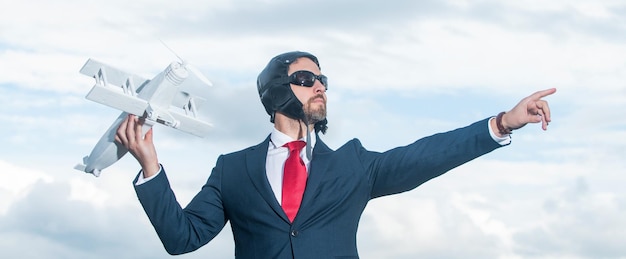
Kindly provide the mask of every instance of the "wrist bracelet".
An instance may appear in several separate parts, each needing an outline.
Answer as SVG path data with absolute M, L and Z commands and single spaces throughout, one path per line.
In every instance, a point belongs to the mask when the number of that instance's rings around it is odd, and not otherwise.
M 504 135 L 508 135 L 512 133 L 511 129 L 510 128 L 506 128 L 502 125 L 502 121 L 503 115 L 507 112 L 500 112 L 496 117 L 496 125 L 500 134 Z

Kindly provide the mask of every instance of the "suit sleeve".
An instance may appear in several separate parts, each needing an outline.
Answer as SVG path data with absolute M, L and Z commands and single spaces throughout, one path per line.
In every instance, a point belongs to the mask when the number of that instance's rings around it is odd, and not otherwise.
M 218 158 L 218 162 L 207 182 L 200 191 L 184 209 L 180 206 L 170 185 L 164 170 L 152 180 L 140 185 L 134 185 L 139 200 L 165 248 L 167 252 L 173 255 L 187 253 L 195 250 L 212 240 L 223 228 L 227 220 L 221 203 L 220 186 L 221 166 Z
M 397 148 L 381 153 L 368 151 L 361 147 L 359 153 L 368 174 L 371 185 L 371 198 L 398 193 L 413 189 L 421 184 L 473 159 L 490 152 L 502 146 L 493 140 L 486 125 L 488 118 L 465 127 L 423 138 L 409 145 Z

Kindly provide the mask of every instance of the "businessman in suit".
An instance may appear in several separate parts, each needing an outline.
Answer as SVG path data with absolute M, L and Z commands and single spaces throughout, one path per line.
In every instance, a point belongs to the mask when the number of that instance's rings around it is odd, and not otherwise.
M 179 205 L 170 186 L 163 166 L 158 163 L 151 130 L 142 138 L 140 120 L 131 114 L 118 129 L 116 140 L 124 145 L 143 167 L 134 182 L 137 195 L 166 250 L 171 254 L 180 254 L 195 250 L 212 240 L 222 229 L 228 220 L 231 224 L 235 243 L 235 257 L 242 258 L 357 258 L 356 235 L 360 216 L 370 199 L 411 190 L 425 182 L 477 157 L 509 144 L 511 131 L 522 127 L 529 123 L 541 123 L 545 131 L 550 121 L 550 110 L 544 97 L 554 93 L 555 89 L 539 91 L 523 99 L 511 110 L 458 129 L 426 137 L 408 145 L 383 152 L 367 151 L 356 138 L 335 150 L 330 149 L 318 136 L 326 131 L 327 79 L 321 72 L 317 58 L 310 53 L 295 51 L 278 55 L 272 59 L 258 77 L 257 86 L 260 98 L 275 128 L 263 142 L 240 151 L 220 156 L 205 185 L 184 209 Z

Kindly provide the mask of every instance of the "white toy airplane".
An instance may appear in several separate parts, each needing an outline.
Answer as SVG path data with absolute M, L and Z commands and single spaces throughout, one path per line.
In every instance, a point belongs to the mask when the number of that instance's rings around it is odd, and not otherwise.
M 125 147 L 115 142 L 114 138 L 119 125 L 130 113 L 146 119 L 142 129 L 144 135 L 156 122 L 161 124 L 184 131 L 197 136 L 204 137 L 211 128 L 210 124 L 197 118 L 197 105 L 207 93 L 207 87 L 213 85 L 203 75 L 184 62 L 173 62 L 163 71 L 157 75 L 151 80 L 147 80 L 135 75 L 124 72 L 89 58 L 80 71 L 83 74 L 95 78 L 96 83 L 85 98 L 123 111 L 97 143 L 90 155 L 83 158 L 83 164 L 78 164 L 74 168 L 98 177 L 103 169 L 111 165 L 123 157 L 128 151 Z

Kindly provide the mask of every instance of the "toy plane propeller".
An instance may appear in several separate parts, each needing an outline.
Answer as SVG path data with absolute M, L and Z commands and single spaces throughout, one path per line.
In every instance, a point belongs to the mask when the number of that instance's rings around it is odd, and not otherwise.
M 205 136 L 212 126 L 197 117 L 197 107 L 200 102 L 204 101 L 207 95 L 207 88 L 213 84 L 194 68 L 185 62 L 173 62 L 151 80 L 144 79 L 136 75 L 127 73 L 97 61 L 89 59 L 79 72 L 95 79 L 96 83 L 85 98 L 123 111 L 101 138 L 89 155 L 83 158 L 83 163 L 76 165 L 75 169 L 86 172 L 98 177 L 102 170 L 121 159 L 128 151 L 124 146 L 116 142 L 114 138 L 118 127 L 128 114 L 133 114 L 145 119 L 142 129 L 144 135 L 154 124 L 158 123 L 201 137 Z

